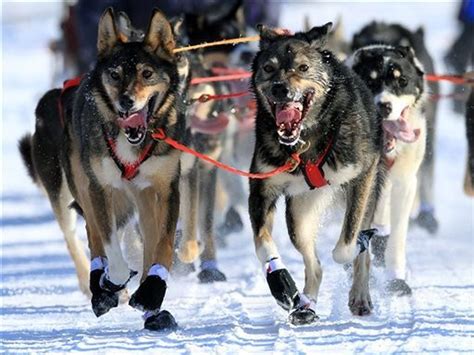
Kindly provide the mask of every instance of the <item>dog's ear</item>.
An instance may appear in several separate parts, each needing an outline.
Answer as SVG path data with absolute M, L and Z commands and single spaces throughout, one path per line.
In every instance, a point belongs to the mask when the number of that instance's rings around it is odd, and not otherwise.
M 102 15 L 99 21 L 97 46 L 98 52 L 99 57 L 104 55 L 110 52 L 120 39 L 116 28 L 113 9 L 110 6 Z
M 183 36 L 183 27 L 184 21 L 185 21 L 183 16 L 178 16 L 170 19 L 170 23 L 174 34 L 176 37 L 180 37 Z
M 411 49 L 411 47 L 407 46 L 397 45 L 395 48 L 396 52 L 402 57 L 404 58 L 409 56 Z
M 412 47 L 402 46 L 396 46 L 396 51 L 403 57 L 408 59 L 414 66 L 418 74 L 418 75 L 423 76 L 424 74 L 424 68 L 423 66 L 416 56 L 414 49 Z
M 422 41 L 424 40 L 424 35 L 425 33 L 424 28 L 425 27 L 421 26 L 415 31 L 415 35 L 419 38 L 418 39 Z
M 175 57 L 173 52 L 176 46 L 174 35 L 170 24 L 166 18 L 161 11 L 154 9 L 148 29 L 145 37 L 144 42 L 148 49 L 164 59 L 171 60 Z
M 344 62 L 344 64 L 350 68 L 354 68 L 357 64 L 359 64 L 363 55 L 363 51 L 359 50 L 357 50 L 354 52 L 349 56 L 348 56 Z
M 121 11 L 117 14 L 116 23 L 117 29 L 119 33 L 119 37 L 122 42 L 129 42 L 130 38 L 132 34 L 132 25 L 130 20 L 128 16 L 125 12 Z
M 407 47 L 409 51 L 408 55 L 407 56 L 413 64 L 415 67 L 418 75 L 423 76 L 425 73 L 424 67 L 423 65 L 416 56 L 416 54 L 413 48 L 411 47 Z
M 328 39 L 330 30 L 331 30 L 332 26 L 332 22 L 329 22 L 322 26 L 318 26 L 314 27 L 309 31 L 305 33 L 305 36 L 310 44 L 312 48 L 319 48 L 323 47 L 326 43 Z
M 282 37 L 282 35 L 280 31 L 279 33 L 277 29 L 270 28 L 262 24 L 258 24 L 257 27 L 258 32 L 259 30 L 260 38 L 260 50 L 266 50 L 273 42 Z
M 333 28 L 331 28 L 330 32 L 332 37 L 337 41 L 344 42 L 345 38 L 344 33 L 344 26 L 342 16 L 339 15 L 337 18 L 336 23 Z

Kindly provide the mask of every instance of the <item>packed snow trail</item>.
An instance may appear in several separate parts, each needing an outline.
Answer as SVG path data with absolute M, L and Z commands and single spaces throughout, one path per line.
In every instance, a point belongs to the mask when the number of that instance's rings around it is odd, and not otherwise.
M 179 325 L 177 332 L 155 333 L 143 330 L 142 315 L 125 304 L 98 319 L 93 315 L 89 302 L 79 291 L 74 270 L 61 233 L 55 221 L 48 202 L 28 178 L 17 151 L 17 142 L 20 136 L 34 128 L 34 109 L 38 99 L 50 86 L 52 63 L 46 42 L 57 34 L 57 4 L 6 3 L 3 7 L 3 65 L 2 146 L 1 285 L 0 352 L 53 352 L 86 351 L 97 353 L 138 351 L 178 353 L 295 352 L 309 353 L 470 352 L 474 351 L 473 202 L 461 193 L 466 150 L 464 119 L 453 114 L 447 101 L 442 101 L 438 115 L 436 182 L 437 213 L 441 227 L 436 238 L 415 227 L 409 231 L 408 256 L 413 298 L 389 298 L 382 290 L 382 271 L 373 268 L 372 297 L 375 307 L 373 315 L 363 318 L 351 316 L 347 304 L 349 284 L 346 273 L 331 260 L 331 252 L 341 229 L 336 215 L 328 219 L 317 242 L 324 271 L 317 311 L 320 321 L 304 327 L 292 327 L 286 321 L 286 315 L 276 304 L 270 294 L 255 254 L 247 216 L 245 232 L 229 236 L 229 246 L 218 253 L 219 263 L 229 282 L 210 285 L 200 285 L 195 274 L 171 280 L 164 307 L 173 313 Z M 436 58 L 438 71 L 444 71 L 440 59 L 454 35 L 455 3 L 347 3 L 284 4 L 282 25 L 293 30 L 301 29 L 303 13 L 313 14 L 312 24 L 324 23 L 342 13 L 348 36 L 372 18 L 401 22 L 413 29 L 424 23 L 429 48 Z M 301 258 L 289 241 L 280 203 L 274 230 L 274 235 L 287 266 L 302 289 L 304 275 Z M 84 226 L 82 221 L 77 228 L 84 239 Z M 443 92 L 447 92 L 448 86 L 442 85 Z

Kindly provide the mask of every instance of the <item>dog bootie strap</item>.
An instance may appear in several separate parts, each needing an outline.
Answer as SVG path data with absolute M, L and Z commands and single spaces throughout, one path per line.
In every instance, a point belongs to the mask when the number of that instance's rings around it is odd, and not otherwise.
M 371 238 L 375 235 L 377 234 L 377 229 L 373 228 L 373 229 L 364 230 L 360 231 L 359 235 L 357 239 L 357 247 L 358 251 L 357 255 L 358 255 L 368 250 L 370 243 Z
M 275 258 L 266 263 L 266 267 L 267 273 L 266 277 L 271 293 L 281 307 L 288 311 L 293 308 L 298 304 L 299 300 L 297 287 L 288 270 L 284 266 L 279 258 Z
M 159 276 L 162 280 L 166 282 L 167 281 L 169 277 L 169 273 L 168 269 L 164 266 L 160 264 L 155 264 L 151 266 L 148 273 L 148 276 Z
M 205 260 L 201 262 L 200 266 L 201 270 L 216 270 L 218 269 L 217 265 L 217 261 L 215 260 Z
M 91 260 L 91 271 L 100 270 L 101 270 L 105 269 L 108 265 L 108 261 L 106 257 L 98 256 L 100 257 L 96 257 Z
M 101 275 L 100 282 L 100 287 L 104 290 L 115 293 L 120 291 L 124 289 L 128 283 L 134 276 L 138 274 L 138 272 L 130 269 L 130 273 L 129 277 L 124 284 L 122 284 L 118 285 L 109 280 L 108 275 L 108 269 L 106 268 L 104 273 Z

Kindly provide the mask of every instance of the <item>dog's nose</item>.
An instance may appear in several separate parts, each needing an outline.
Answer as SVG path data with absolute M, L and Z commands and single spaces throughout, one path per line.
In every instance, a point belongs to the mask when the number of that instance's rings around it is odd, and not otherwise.
M 377 104 L 377 108 L 380 114 L 385 118 L 389 116 L 391 114 L 392 110 L 392 104 L 389 102 L 380 102 Z
M 272 95 L 277 99 L 283 99 L 287 98 L 289 91 L 289 90 L 284 84 L 278 83 L 280 84 L 274 84 L 271 90 Z
M 134 100 L 127 95 L 122 95 L 119 100 L 119 103 L 121 107 L 124 111 L 128 111 L 132 108 L 134 104 Z

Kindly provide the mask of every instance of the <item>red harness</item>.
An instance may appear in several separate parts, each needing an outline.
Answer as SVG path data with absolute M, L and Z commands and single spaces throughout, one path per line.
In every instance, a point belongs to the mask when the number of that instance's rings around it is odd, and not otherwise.
M 302 168 L 305 179 L 311 190 L 316 188 L 320 188 L 331 184 L 325 177 L 324 172 L 322 168 L 324 165 L 329 152 L 332 147 L 333 143 L 333 138 L 331 138 L 328 144 L 325 148 L 322 154 L 314 161 L 309 161 L 303 162 L 303 166 Z
M 156 145 L 157 141 L 153 140 L 148 144 L 144 148 L 140 153 L 137 159 L 133 162 L 129 163 L 125 163 L 121 161 L 117 154 L 116 145 L 116 141 L 111 137 L 107 136 L 104 128 L 104 135 L 109 152 L 115 163 L 122 173 L 122 178 L 127 180 L 131 180 L 138 174 L 141 164 L 150 157 Z
M 61 124 L 64 129 L 65 125 L 64 114 L 63 110 L 62 101 L 62 97 L 65 92 L 66 91 L 71 88 L 74 88 L 79 86 L 82 79 L 82 75 L 77 77 L 64 81 L 62 90 L 58 99 L 58 108 L 60 119 Z

